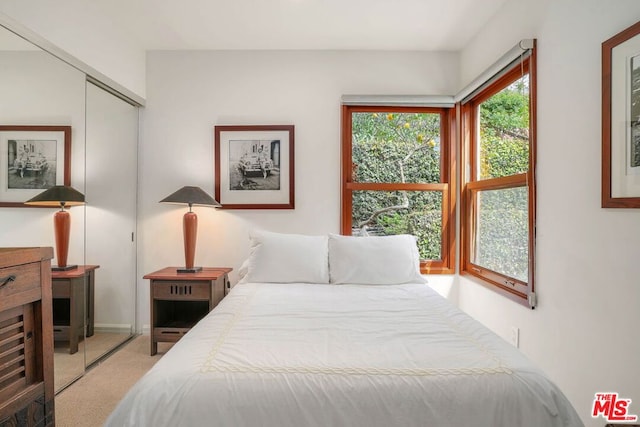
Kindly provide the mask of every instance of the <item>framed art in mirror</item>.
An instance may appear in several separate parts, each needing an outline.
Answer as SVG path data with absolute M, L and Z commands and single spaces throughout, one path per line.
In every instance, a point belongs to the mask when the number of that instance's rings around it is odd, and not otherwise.
M 602 208 L 640 208 L 640 21 L 602 43 Z
M 214 132 L 215 182 L 215 198 L 225 209 L 294 209 L 294 125 L 246 125 L 244 126 L 215 126 Z
M 54 185 L 70 185 L 71 130 L 71 126 L 60 126 L 0 125 L 0 207 L 30 207 L 22 203 Z

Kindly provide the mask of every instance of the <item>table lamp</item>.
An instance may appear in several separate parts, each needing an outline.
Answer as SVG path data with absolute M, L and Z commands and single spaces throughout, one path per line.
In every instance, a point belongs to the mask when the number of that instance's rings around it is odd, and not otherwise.
M 207 206 L 221 206 L 218 202 L 199 187 L 191 186 L 185 186 L 160 201 L 160 203 L 185 204 L 189 205 L 189 212 L 185 213 L 183 220 L 184 248 L 185 254 L 185 267 L 177 269 L 177 273 L 194 273 L 202 270 L 202 267 L 194 267 L 195 250 L 197 234 L 197 215 L 192 210 L 192 205 Z
M 85 196 L 70 186 L 57 185 L 48 189 L 25 202 L 26 205 L 39 206 L 59 207 L 62 209 L 54 214 L 54 225 L 56 248 L 56 255 L 58 266 L 52 266 L 52 271 L 64 271 L 77 268 L 77 265 L 67 265 L 67 258 L 69 245 L 70 227 L 70 215 L 68 211 L 65 211 L 65 207 L 77 206 L 85 204 Z

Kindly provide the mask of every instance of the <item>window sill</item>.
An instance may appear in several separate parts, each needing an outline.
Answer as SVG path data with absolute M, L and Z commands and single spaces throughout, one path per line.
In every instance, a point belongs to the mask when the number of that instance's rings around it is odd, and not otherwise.
M 493 291 L 502 296 L 530 309 L 536 308 L 530 306 L 527 296 L 521 293 L 508 288 L 501 284 L 488 280 L 481 276 L 468 271 L 461 271 L 460 276 L 465 278 L 476 284 L 482 285 L 484 287 Z

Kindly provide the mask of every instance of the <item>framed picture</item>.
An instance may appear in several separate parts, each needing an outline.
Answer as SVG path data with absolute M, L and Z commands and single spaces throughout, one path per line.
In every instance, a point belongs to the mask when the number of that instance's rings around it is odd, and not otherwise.
M 604 42 L 602 46 L 602 208 L 640 208 L 640 21 Z
M 0 125 L 0 207 L 30 207 L 22 204 L 26 201 L 54 185 L 70 185 L 71 130 L 71 126 L 48 126 Z
M 214 126 L 215 184 L 215 197 L 225 209 L 294 209 L 294 125 L 247 125 L 245 126 Z

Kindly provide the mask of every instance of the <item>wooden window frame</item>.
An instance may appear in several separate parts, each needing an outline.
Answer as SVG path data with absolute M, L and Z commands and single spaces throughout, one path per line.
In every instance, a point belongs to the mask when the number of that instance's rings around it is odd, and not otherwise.
M 535 184 L 536 154 L 536 51 L 535 45 L 529 56 L 512 64 L 509 69 L 466 102 L 459 104 L 461 130 L 460 149 L 462 166 L 461 171 L 461 203 L 460 226 L 461 241 L 460 248 L 460 274 L 473 277 L 480 283 L 515 301 L 531 308 L 535 308 L 535 237 L 536 211 L 536 189 Z M 517 80 L 527 73 L 529 74 L 529 167 L 526 173 L 491 179 L 478 179 L 478 154 L 477 145 L 479 141 L 477 127 L 478 109 L 479 105 Z M 528 281 L 524 282 L 478 265 L 471 262 L 475 239 L 475 221 L 477 206 L 477 195 L 479 191 L 504 189 L 528 187 Z
M 441 250 L 442 260 L 421 260 L 420 267 L 422 274 L 455 274 L 455 244 L 456 224 L 455 220 L 456 190 L 455 176 L 456 164 L 455 148 L 456 123 L 456 110 L 452 108 L 418 107 L 342 105 L 342 118 L 341 185 L 341 234 L 346 235 L 351 235 L 352 219 L 352 195 L 354 191 L 368 190 L 389 191 L 438 191 L 442 193 L 442 229 Z M 440 114 L 441 119 L 440 170 L 440 183 L 365 183 L 353 182 L 352 143 L 352 113 L 435 113 Z

